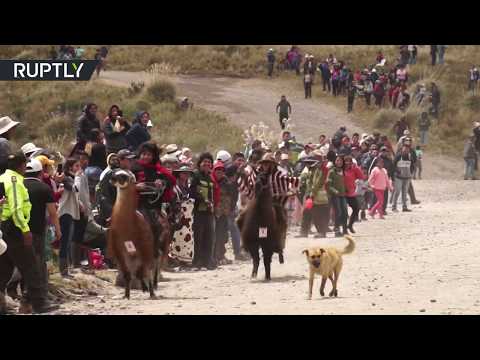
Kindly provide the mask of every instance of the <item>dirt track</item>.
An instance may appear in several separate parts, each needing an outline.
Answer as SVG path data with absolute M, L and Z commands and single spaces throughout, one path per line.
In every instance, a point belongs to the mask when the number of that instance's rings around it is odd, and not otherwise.
M 156 301 L 145 300 L 147 295 L 135 291 L 130 302 L 113 299 L 123 291 L 109 286 L 102 300 L 95 297 L 63 306 L 60 313 L 79 314 L 476 314 L 480 305 L 480 265 L 478 261 L 480 250 L 476 243 L 480 237 L 480 225 L 477 214 L 480 204 L 480 188 L 478 182 L 462 181 L 462 159 L 430 158 L 427 152 L 425 164 L 425 180 L 415 181 L 415 189 L 422 203 L 413 207 L 413 213 L 389 214 L 386 220 L 368 220 L 357 225 L 356 252 L 344 257 L 344 268 L 339 281 L 339 299 L 321 298 L 318 292 L 320 281 L 316 279 L 313 301 L 306 300 L 308 285 L 308 274 L 306 262 L 301 252 L 306 247 L 319 244 L 344 246 L 344 240 L 331 238 L 323 240 L 288 237 L 285 265 L 280 265 L 274 257 L 271 283 L 249 280 L 251 262 L 236 263 L 211 272 L 163 273 L 168 281 L 161 283 L 158 293 L 164 297 Z M 341 125 L 346 125 L 349 132 L 361 131 L 355 124 L 355 119 L 318 100 L 305 100 L 300 92 L 293 93 L 286 90 L 288 84 L 279 80 L 245 80 L 218 78 L 178 77 L 171 79 L 177 84 L 179 96 L 190 96 L 197 106 L 223 113 L 241 127 L 262 121 L 276 129 L 278 120 L 273 111 L 281 94 L 285 92 L 293 107 L 293 115 L 296 137 L 302 141 L 315 140 L 321 132 L 330 135 Z M 145 76 L 140 73 L 112 72 L 102 74 L 103 81 L 124 86 Z M 263 266 L 259 275 L 263 279 Z M 298 230 L 291 229 L 291 236 Z

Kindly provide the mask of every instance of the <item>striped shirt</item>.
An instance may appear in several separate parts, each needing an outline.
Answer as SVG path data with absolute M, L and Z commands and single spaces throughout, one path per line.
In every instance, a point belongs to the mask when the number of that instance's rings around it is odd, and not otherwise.
M 300 183 L 300 178 L 289 176 L 278 170 L 277 169 L 274 173 L 269 175 L 269 181 L 272 194 L 275 200 L 277 200 L 284 205 L 291 193 L 298 190 Z M 250 200 L 254 198 L 255 192 L 255 183 L 258 172 L 258 170 L 254 169 L 249 165 L 245 170 L 245 175 L 238 178 L 237 182 L 239 191 Z

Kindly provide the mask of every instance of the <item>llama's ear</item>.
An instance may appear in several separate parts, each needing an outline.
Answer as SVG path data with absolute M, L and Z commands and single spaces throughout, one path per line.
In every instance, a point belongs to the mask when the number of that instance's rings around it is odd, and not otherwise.
M 302 254 L 306 254 L 308 256 L 309 255 L 309 251 L 306 249 L 302 251 Z

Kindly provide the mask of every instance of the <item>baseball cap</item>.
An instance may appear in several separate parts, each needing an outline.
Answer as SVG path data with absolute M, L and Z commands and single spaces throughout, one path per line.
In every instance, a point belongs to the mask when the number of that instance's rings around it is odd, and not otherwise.
M 132 159 L 136 157 L 136 155 L 129 150 L 127 149 L 122 149 L 117 153 L 117 157 L 120 159 Z
M 43 166 L 42 163 L 38 160 L 37 159 L 33 159 L 27 163 L 25 172 L 28 173 L 35 173 L 39 172 L 43 170 Z

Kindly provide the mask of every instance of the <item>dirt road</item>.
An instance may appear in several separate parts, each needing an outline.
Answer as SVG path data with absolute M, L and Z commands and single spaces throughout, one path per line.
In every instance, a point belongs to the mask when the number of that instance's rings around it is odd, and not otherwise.
M 478 182 L 461 180 L 462 162 L 458 159 L 431 157 L 426 153 L 425 180 L 415 181 L 415 189 L 422 203 L 413 207 L 413 213 L 389 213 L 385 220 L 369 220 L 356 225 L 356 252 L 344 257 L 344 269 L 339 279 L 339 298 L 321 298 L 318 292 L 320 281 L 316 280 L 313 300 L 307 300 L 308 272 L 306 261 L 301 252 L 306 246 L 319 245 L 346 246 L 343 239 L 292 238 L 299 229 L 291 228 L 286 250 L 286 263 L 281 266 L 275 256 L 272 271 L 272 281 L 250 280 L 251 262 L 237 262 L 214 271 L 178 273 L 163 273 L 168 281 L 161 283 L 158 293 L 164 298 L 154 301 L 146 300 L 146 294 L 134 291 L 132 301 L 116 299 L 123 290 L 107 286 L 101 297 L 93 297 L 65 305 L 59 313 L 78 314 L 476 314 L 480 305 L 480 248 L 476 243 L 480 237 L 480 224 L 477 213 L 480 206 L 480 188 Z M 332 134 L 340 125 L 346 125 L 349 132 L 361 131 L 355 124 L 355 119 L 317 100 L 306 101 L 300 92 L 288 93 L 285 81 L 215 79 L 194 77 L 177 77 L 172 80 L 177 84 L 179 96 L 190 96 L 197 106 L 224 113 L 233 121 L 243 127 L 260 120 L 274 127 L 278 120 L 273 111 L 281 94 L 285 92 L 292 104 L 295 132 L 300 140 L 315 140 L 320 133 Z M 112 72 L 102 73 L 103 81 L 124 86 L 144 76 L 138 73 Z M 258 277 L 263 278 L 263 266 Z

